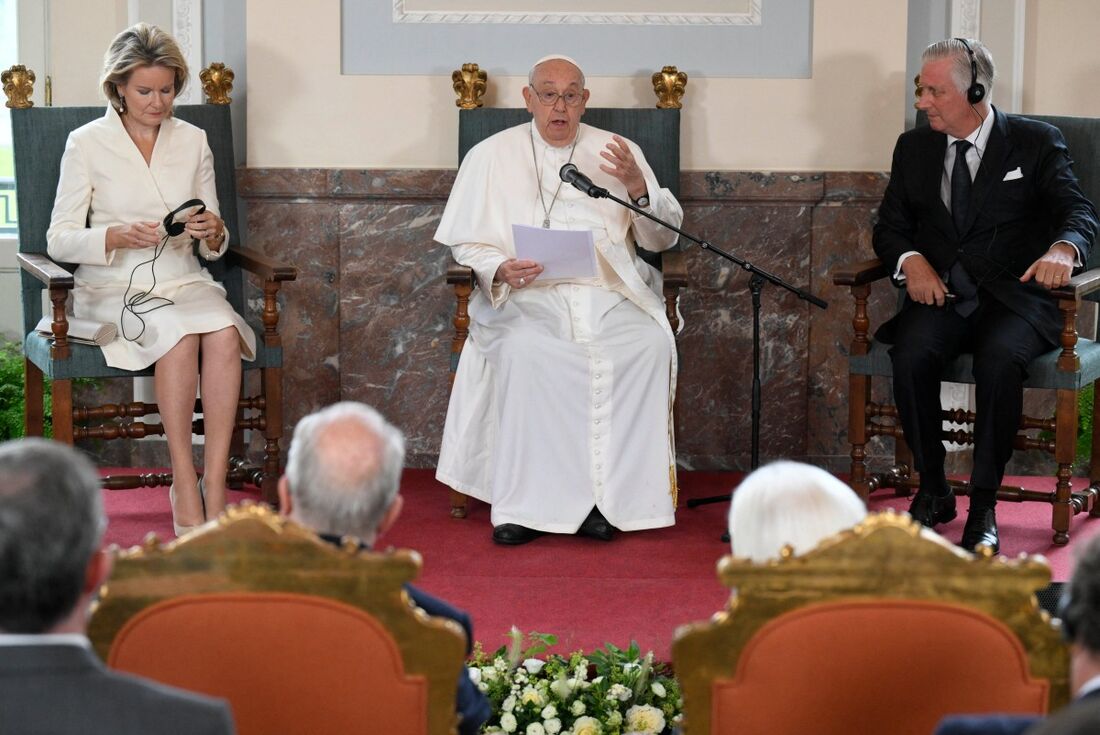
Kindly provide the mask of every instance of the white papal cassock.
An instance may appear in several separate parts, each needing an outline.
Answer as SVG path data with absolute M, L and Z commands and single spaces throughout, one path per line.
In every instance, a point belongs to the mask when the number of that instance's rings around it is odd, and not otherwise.
M 675 244 L 675 234 L 607 199 L 593 200 L 559 180 L 559 168 L 570 160 L 597 184 L 627 200 L 624 184 L 598 169 L 611 133 L 581 124 L 575 149 L 545 144 L 533 124 L 523 124 L 492 136 L 470 150 L 461 167 L 434 239 L 451 247 L 455 260 L 474 269 L 479 286 L 470 302 L 470 327 L 451 395 L 436 477 L 451 487 L 492 504 L 492 525 L 512 523 L 547 532 L 574 533 L 595 504 L 611 524 L 625 531 L 673 525 L 676 496 L 672 409 L 676 370 L 675 341 L 664 311 L 660 274 L 636 255 L 633 243 L 658 252 Z M 599 275 L 592 279 L 547 281 L 541 278 L 518 290 L 492 280 L 500 263 L 515 256 L 512 224 L 541 226 L 545 215 L 539 185 L 554 228 L 593 230 Z M 683 210 L 669 191 L 660 187 L 638 146 L 629 146 L 645 177 L 653 215 L 680 225 Z

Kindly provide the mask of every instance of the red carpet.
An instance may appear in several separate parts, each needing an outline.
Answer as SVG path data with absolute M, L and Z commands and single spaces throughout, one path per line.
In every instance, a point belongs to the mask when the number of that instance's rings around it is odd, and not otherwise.
M 589 650 L 606 642 L 625 646 L 632 638 L 664 660 L 668 658 L 673 631 L 681 623 L 706 619 L 722 607 L 728 595 L 715 577 L 715 562 L 729 548 L 718 539 L 726 524 L 727 502 L 680 510 L 673 528 L 619 535 L 610 544 L 577 537 L 547 536 L 522 547 L 501 547 L 492 543 L 488 506 L 471 500 L 469 518 L 460 521 L 449 517 L 448 489 L 434 481 L 432 470 L 406 470 L 401 490 L 407 500 L 402 518 L 378 545 L 417 548 L 425 562 L 418 585 L 472 613 L 476 637 L 490 651 L 503 644 L 509 628 L 558 634 L 560 651 Z M 1041 553 L 1051 562 L 1055 581 L 1069 578 L 1072 546 L 1100 531 L 1100 521 L 1092 522 L 1083 514 L 1071 522 L 1071 547 L 1051 546 L 1050 509 L 1043 503 L 999 503 L 998 517 L 1004 554 Z M 166 488 L 104 492 L 110 521 L 107 541 L 125 546 L 136 544 L 152 529 L 163 539 L 173 538 Z M 740 476 L 732 473 L 681 472 L 681 500 L 727 492 Z M 886 491 L 873 497 L 871 509 L 906 509 L 909 502 Z M 966 499 L 960 499 L 960 517 L 942 529 L 946 538 L 958 542 L 965 518 Z M 1012 483 L 1040 489 L 1044 478 L 1013 478 Z M 258 495 L 232 492 L 230 503 Z

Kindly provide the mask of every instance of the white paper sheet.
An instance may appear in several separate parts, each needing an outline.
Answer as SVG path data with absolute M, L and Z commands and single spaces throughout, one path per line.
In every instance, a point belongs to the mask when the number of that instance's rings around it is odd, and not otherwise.
M 544 269 L 537 279 L 542 280 L 569 278 L 591 278 L 597 275 L 593 234 L 591 230 L 573 230 L 549 229 L 516 224 L 512 226 L 517 259 L 537 261 Z

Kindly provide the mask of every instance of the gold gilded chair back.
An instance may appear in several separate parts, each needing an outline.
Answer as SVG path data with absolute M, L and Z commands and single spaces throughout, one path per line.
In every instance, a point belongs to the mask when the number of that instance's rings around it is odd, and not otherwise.
M 417 552 L 405 550 L 377 553 L 360 549 L 357 540 L 347 538 L 341 548 L 319 539 L 313 532 L 279 516 L 265 506 L 248 504 L 228 509 L 218 521 L 163 547 L 155 539 L 120 554 L 88 628 L 96 652 L 112 667 L 231 701 L 238 733 L 378 732 L 440 735 L 456 732 L 455 694 L 465 655 L 465 635 L 455 621 L 430 617 L 412 604 L 403 586 L 417 576 L 421 562 Z
M 682 626 L 675 634 L 672 659 L 684 690 L 684 734 L 811 732 L 822 734 L 860 732 L 929 733 L 945 714 L 988 712 L 1045 713 L 1068 701 L 1068 652 L 1048 614 L 1040 609 L 1033 593 L 1050 582 L 1050 569 L 1040 556 L 1009 560 L 965 553 L 904 515 L 889 513 L 869 515 L 859 526 L 826 540 L 800 558 L 786 552 L 780 560 L 760 564 L 726 555 L 718 564 L 719 578 L 732 591 L 727 607 L 709 621 Z

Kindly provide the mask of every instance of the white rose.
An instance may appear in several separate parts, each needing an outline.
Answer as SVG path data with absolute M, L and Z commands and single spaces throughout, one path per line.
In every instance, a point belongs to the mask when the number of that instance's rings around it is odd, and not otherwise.
M 561 729 L 561 721 L 557 718 L 552 718 L 545 720 L 543 724 L 546 732 L 549 735 L 556 735 Z
M 514 696 L 509 696 L 503 700 L 501 707 L 502 711 L 506 713 L 511 713 L 514 709 L 516 704 L 516 700 Z
M 631 696 L 631 690 L 621 684 L 615 684 L 611 685 L 606 698 L 626 702 Z
M 480 676 L 483 681 L 495 681 L 498 677 L 498 671 L 493 667 L 484 667 L 480 669 Z
M 647 705 L 635 705 L 628 709 L 626 715 L 626 722 L 628 729 L 635 732 L 655 735 L 663 730 L 666 724 L 664 714 L 660 709 Z
M 573 728 L 574 735 L 601 735 L 602 728 L 598 720 L 592 717 L 586 716 L 578 718 L 574 723 Z
M 510 713 L 506 713 L 501 716 L 501 727 L 503 731 L 511 733 L 515 731 L 518 724 L 516 718 Z
M 583 714 L 586 710 L 586 705 L 582 700 L 578 699 L 572 703 L 570 709 L 571 713 L 575 716 L 579 716 Z
M 520 703 L 524 705 L 529 704 L 533 704 L 541 708 L 544 704 L 544 697 L 536 688 L 528 686 L 523 691 L 520 697 Z
M 526 735 L 546 735 L 546 731 L 542 724 L 538 723 L 530 723 L 526 729 Z
M 472 667 L 467 669 L 467 673 L 471 681 L 475 684 L 480 684 L 482 679 L 482 673 L 480 669 L 476 667 Z
M 541 713 L 541 717 L 545 720 L 553 718 L 557 716 L 557 710 L 553 704 L 550 704 L 543 708 Z
M 525 659 L 522 664 L 529 674 L 533 675 L 539 673 L 545 665 L 545 661 L 533 658 Z

